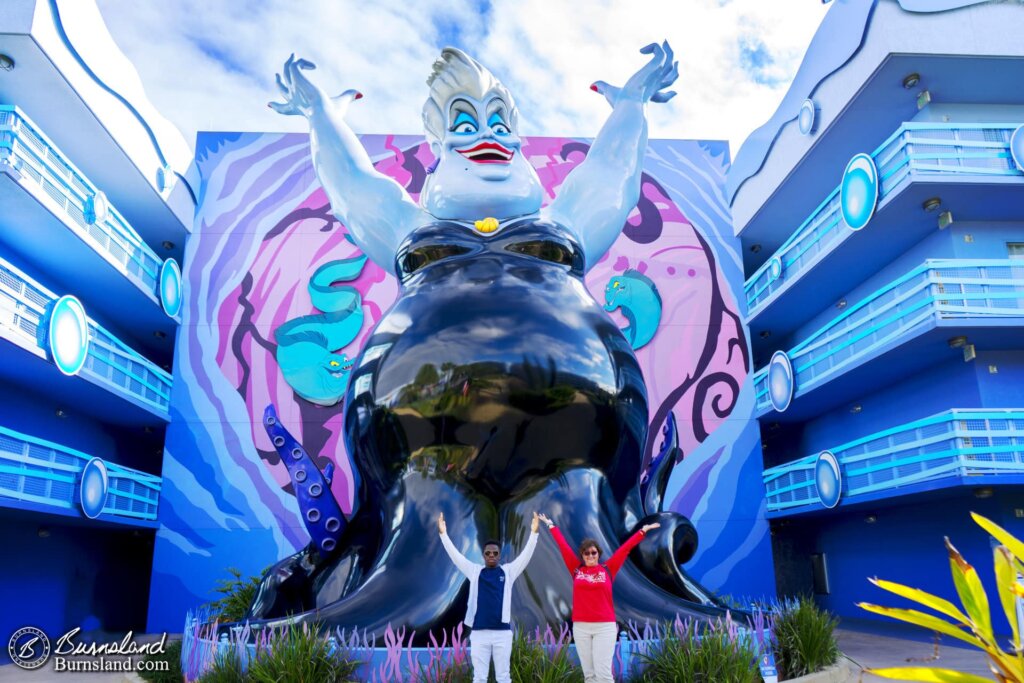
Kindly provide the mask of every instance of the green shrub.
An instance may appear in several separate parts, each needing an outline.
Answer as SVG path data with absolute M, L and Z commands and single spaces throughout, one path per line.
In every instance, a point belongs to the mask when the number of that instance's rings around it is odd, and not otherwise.
M 318 625 L 287 628 L 272 639 L 266 647 L 258 650 L 248 669 L 248 678 L 255 683 L 280 683 L 284 682 L 307 683 L 338 683 L 351 680 L 359 664 L 331 652 L 329 643 L 321 634 Z
M 222 654 L 217 656 L 214 660 L 213 666 L 199 679 L 199 683 L 244 683 L 248 681 L 247 675 L 243 668 L 237 648 L 231 647 Z
M 221 622 L 231 622 L 242 621 L 246 616 L 255 596 L 262 578 L 261 576 L 253 576 L 243 580 L 241 571 L 233 567 L 227 569 L 232 578 L 218 580 L 218 586 L 213 590 L 223 596 L 210 604 L 211 617 Z
M 839 621 L 826 611 L 822 610 L 809 598 L 800 598 L 794 604 L 790 604 L 777 615 L 774 625 L 775 655 L 780 677 L 784 679 L 799 677 L 821 670 L 836 663 L 840 652 L 833 633 Z
M 145 654 L 142 659 L 147 662 L 168 661 L 167 671 L 139 671 L 140 678 L 151 683 L 180 683 L 183 679 L 183 673 L 181 667 L 181 658 L 182 644 L 180 640 L 168 642 L 163 652 L 159 654 Z
M 643 669 L 635 680 L 653 683 L 759 683 L 760 677 L 755 661 L 757 656 L 756 645 L 749 638 L 738 636 L 735 630 L 723 626 L 713 625 L 701 631 L 701 627 L 692 622 L 685 625 L 666 625 L 662 631 L 665 635 L 646 653 L 636 653 Z
M 513 681 L 530 681 L 536 683 L 582 683 L 583 679 L 582 669 L 570 659 L 568 647 L 569 643 L 567 633 L 562 637 L 557 637 L 549 631 L 546 636 L 538 635 L 530 638 L 524 631 L 517 631 L 514 638 L 511 656 L 510 670 Z

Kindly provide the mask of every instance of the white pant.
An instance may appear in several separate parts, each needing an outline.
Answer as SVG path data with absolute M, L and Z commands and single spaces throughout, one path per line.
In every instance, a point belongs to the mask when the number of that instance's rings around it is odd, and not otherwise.
M 613 683 L 612 664 L 617 633 L 617 627 L 615 622 L 575 622 L 573 626 L 573 636 L 583 672 L 585 683 Z
M 510 668 L 510 663 L 513 635 L 511 630 L 473 630 L 470 635 L 470 653 L 473 670 L 473 683 L 487 683 L 491 659 L 493 658 L 497 683 L 511 683 Z

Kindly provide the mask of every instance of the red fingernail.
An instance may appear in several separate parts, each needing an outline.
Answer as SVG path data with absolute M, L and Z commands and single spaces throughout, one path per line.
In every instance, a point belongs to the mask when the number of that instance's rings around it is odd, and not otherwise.
M 356 100 L 364 98 L 362 93 L 357 91 L 354 98 Z
M 599 92 L 599 90 L 596 84 L 591 84 L 590 87 L 591 90 L 595 92 Z

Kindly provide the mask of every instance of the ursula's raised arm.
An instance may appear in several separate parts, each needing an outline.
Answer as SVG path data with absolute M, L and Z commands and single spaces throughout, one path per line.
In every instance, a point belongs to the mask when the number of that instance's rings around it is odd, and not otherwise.
M 426 215 L 397 182 L 375 170 L 366 151 L 344 119 L 349 104 L 362 96 L 357 91 L 349 90 L 334 98 L 329 97 L 301 72 L 315 68 L 314 63 L 292 56 L 287 60 L 282 73 L 277 75 L 277 83 L 285 102 L 272 102 L 269 106 L 279 113 L 287 115 L 304 115 L 309 121 L 313 160 L 316 173 L 330 200 L 334 214 L 347 226 L 354 241 L 370 259 L 389 272 L 393 272 L 395 254 L 401 241 L 411 230 L 427 221 Z
M 592 87 L 607 98 L 614 109 L 598 134 L 585 160 L 566 178 L 557 196 L 545 210 L 545 217 L 571 227 L 582 241 L 588 269 L 598 262 L 616 240 L 639 197 L 643 161 L 647 143 L 646 103 L 650 101 L 667 102 L 675 93 L 662 91 L 676 80 L 679 71 L 671 48 L 666 41 L 663 45 L 651 44 L 642 49 L 642 53 L 652 55 L 651 60 L 620 89 L 599 81 Z

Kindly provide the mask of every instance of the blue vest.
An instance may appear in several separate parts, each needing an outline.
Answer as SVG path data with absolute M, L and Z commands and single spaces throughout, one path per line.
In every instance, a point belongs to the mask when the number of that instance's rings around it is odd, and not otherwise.
M 506 576 L 504 571 L 501 567 L 489 568 L 485 567 L 480 572 L 478 585 L 477 606 L 473 627 L 474 631 L 485 630 L 510 630 L 510 623 L 502 621 L 502 609 L 504 596 Z

